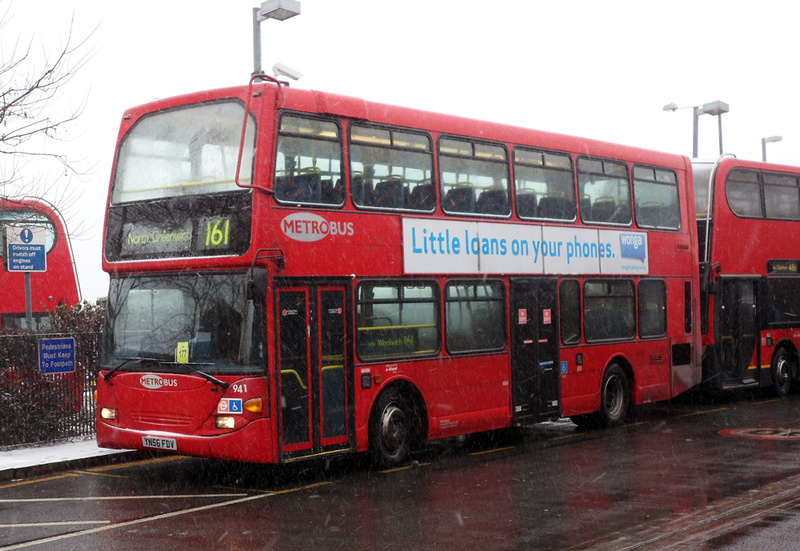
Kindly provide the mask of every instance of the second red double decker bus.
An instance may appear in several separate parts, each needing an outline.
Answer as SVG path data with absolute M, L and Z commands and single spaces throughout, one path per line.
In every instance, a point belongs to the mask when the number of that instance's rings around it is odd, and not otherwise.
M 793 231 L 800 220 L 800 168 L 738 159 L 732 156 L 724 156 L 716 161 L 695 161 L 694 180 L 700 244 L 702 284 L 703 381 L 710 387 L 719 389 L 746 386 L 772 387 L 778 395 L 784 395 L 800 381 L 800 258 Z
M 0 255 L 3 259 L 4 268 L 0 275 L 0 287 L 3 291 L 3 297 L 0 303 L 0 329 L 40 329 L 49 326 L 49 312 L 54 312 L 59 305 L 75 306 L 80 300 L 80 288 L 66 224 L 57 209 L 42 199 L 24 197 L 20 198 L 0 197 L 0 241 L 4 245 Z M 7 228 L 44 230 L 45 239 L 46 270 L 29 273 L 30 290 L 26 292 L 25 274 L 20 271 L 7 271 L 7 246 L 4 236 Z M 26 314 L 30 305 L 30 320 Z
M 98 444 L 108 447 L 155 449 L 234 460 L 277 463 L 334 453 L 373 451 L 384 464 L 400 463 L 421 442 L 568 416 L 580 424 L 618 424 L 632 405 L 671 398 L 700 382 L 698 243 L 689 159 L 681 156 L 386 105 L 266 82 L 161 100 L 124 113 L 109 194 L 103 268 L 111 274 L 104 366 L 98 385 Z

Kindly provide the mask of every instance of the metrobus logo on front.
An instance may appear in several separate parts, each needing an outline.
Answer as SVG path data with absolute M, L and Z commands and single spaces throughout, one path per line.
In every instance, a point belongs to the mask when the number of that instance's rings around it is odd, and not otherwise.
M 178 387 L 177 379 L 169 379 L 163 378 L 157 375 L 147 374 L 140 377 L 140 384 L 145 388 L 153 390 L 165 387 Z
M 350 236 L 354 234 L 354 226 L 352 222 L 331 222 L 322 217 L 313 213 L 295 213 L 284 218 L 281 222 L 281 229 L 286 236 L 297 241 L 311 242 L 320 240 L 330 235 L 339 235 Z

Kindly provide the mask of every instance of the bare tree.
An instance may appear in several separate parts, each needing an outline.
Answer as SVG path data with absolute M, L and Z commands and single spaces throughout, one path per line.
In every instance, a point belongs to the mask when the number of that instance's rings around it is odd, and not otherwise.
M 93 52 L 88 43 L 89 37 L 77 41 L 73 35 L 73 26 L 70 22 L 67 36 L 62 46 L 50 51 L 32 39 L 25 44 L 18 39 L 9 51 L 0 47 L 0 195 L 12 196 L 27 195 L 43 196 L 53 191 L 51 183 L 31 181 L 36 178 L 21 169 L 31 165 L 40 165 L 46 160 L 60 163 L 64 171 L 77 175 L 72 160 L 50 143 L 65 139 L 72 124 L 80 115 L 85 105 L 85 99 L 78 105 L 65 108 L 58 101 L 75 75 L 92 57 Z M 4 12 L 0 12 L 0 35 L 9 24 L 11 8 L 8 4 Z M 42 55 L 38 56 L 37 47 L 42 47 Z

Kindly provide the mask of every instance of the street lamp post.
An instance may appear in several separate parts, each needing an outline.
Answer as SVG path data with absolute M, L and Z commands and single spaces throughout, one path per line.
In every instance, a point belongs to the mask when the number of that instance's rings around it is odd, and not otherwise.
M 722 125 L 721 114 L 729 112 L 729 105 L 721 101 L 714 101 L 700 106 L 682 107 L 678 107 L 675 103 L 671 103 L 664 106 L 662 110 L 674 112 L 679 109 L 687 109 L 691 108 L 693 111 L 693 148 L 692 158 L 698 158 L 699 129 L 698 131 L 699 116 L 703 114 L 718 115 L 719 149 L 720 156 L 723 152 L 722 131 Z
M 762 138 L 761 143 L 762 141 L 762 161 L 766 163 L 767 157 L 767 151 L 766 144 L 769 143 L 779 142 L 782 141 L 782 136 L 771 136 Z
M 282 21 L 300 14 L 300 2 L 297 0 L 267 0 L 261 4 L 260 8 L 253 8 L 253 35 L 254 75 L 261 73 L 261 38 L 260 23 L 267 19 L 274 19 Z

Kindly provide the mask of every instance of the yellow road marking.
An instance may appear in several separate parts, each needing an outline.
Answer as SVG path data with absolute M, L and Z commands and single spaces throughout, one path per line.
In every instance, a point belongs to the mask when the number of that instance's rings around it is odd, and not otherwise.
M 42 482 L 54 480 L 58 480 L 63 478 L 70 477 L 81 476 L 71 472 L 55 476 L 34 479 L 14 482 L 4 485 L 0 485 L 0 489 L 15 487 L 25 485 Z

